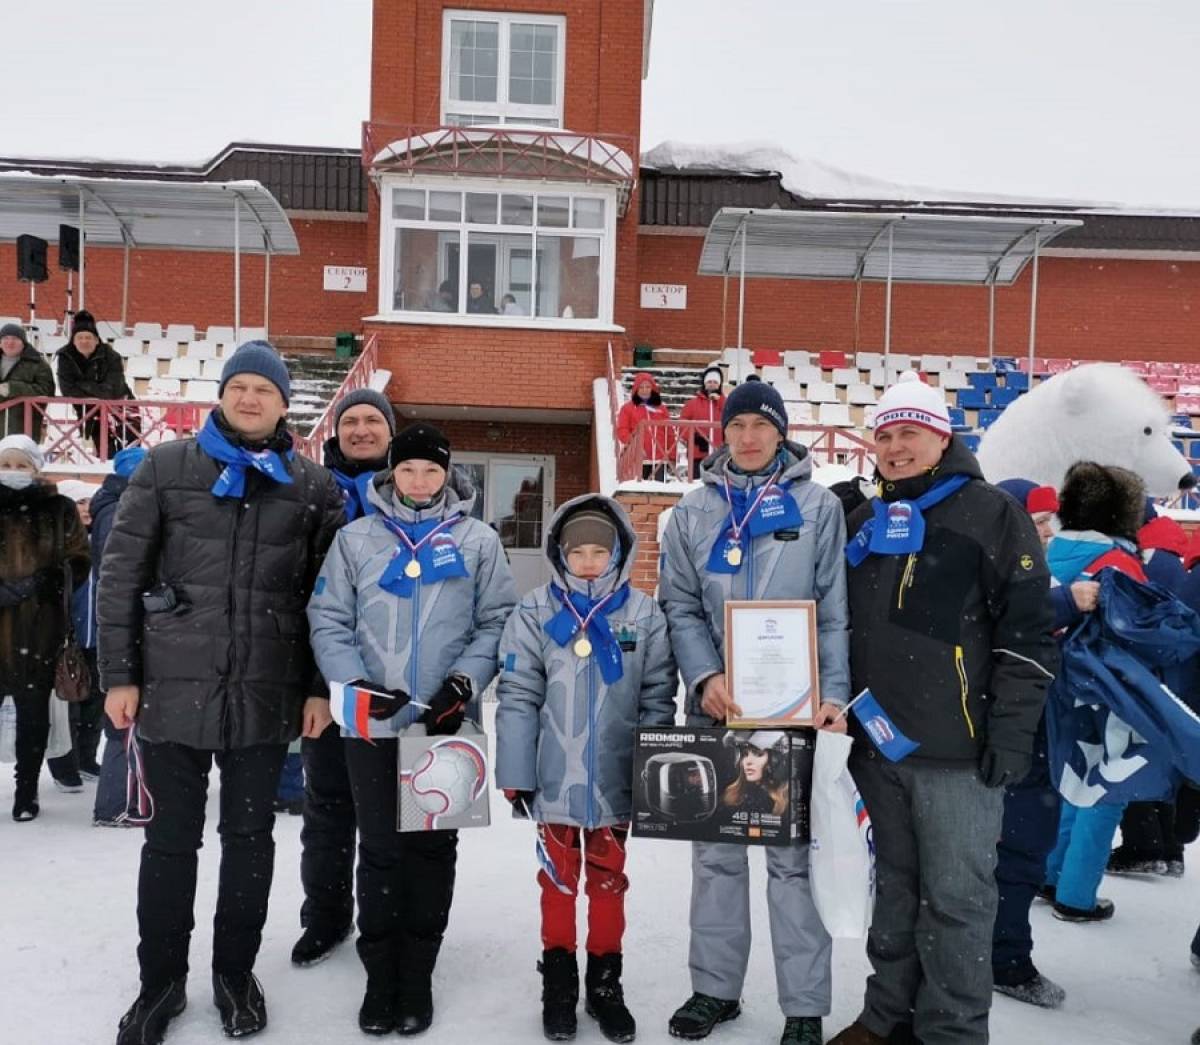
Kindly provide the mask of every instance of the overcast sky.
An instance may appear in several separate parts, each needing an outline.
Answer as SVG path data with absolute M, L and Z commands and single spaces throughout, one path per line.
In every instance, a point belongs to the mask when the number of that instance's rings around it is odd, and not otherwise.
M 820 0 L 657 0 L 649 77 L 645 85 L 643 147 L 668 139 L 696 142 L 771 141 L 790 151 L 877 177 L 954 189 L 1200 207 L 1200 4 L 1193 0 Z M 370 0 L 107 0 L 1 0 L 5 43 L 3 100 L 0 104 L 0 154 L 81 156 L 189 162 L 209 157 L 232 139 L 355 147 L 368 107 Z

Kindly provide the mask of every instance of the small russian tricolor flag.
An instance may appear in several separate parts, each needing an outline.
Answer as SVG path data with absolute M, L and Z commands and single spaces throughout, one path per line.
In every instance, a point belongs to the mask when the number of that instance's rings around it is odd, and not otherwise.
M 373 695 L 388 699 L 396 699 L 389 693 L 370 690 L 358 685 L 347 683 L 331 682 L 329 686 L 330 692 L 330 709 L 333 719 L 352 736 L 370 740 L 370 702 Z
M 885 758 L 892 762 L 899 762 L 918 748 L 920 744 L 907 737 L 890 718 L 869 689 L 864 689 L 846 706 L 854 712 L 867 735 Z

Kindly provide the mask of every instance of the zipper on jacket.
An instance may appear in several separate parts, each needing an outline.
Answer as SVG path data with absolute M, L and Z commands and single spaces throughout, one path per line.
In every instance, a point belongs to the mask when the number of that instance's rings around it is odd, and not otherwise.
M 419 700 L 418 687 L 418 639 L 420 615 L 420 599 L 421 583 L 420 578 L 413 578 L 413 594 L 411 602 L 412 617 L 410 655 L 410 696 L 412 700 Z
M 910 553 L 907 557 L 906 562 L 899 586 L 897 605 L 897 609 L 903 609 L 905 592 L 906 588 L 912 588 L 914 581 L 915 567 L 917 559 L 916 553 Z
M 223 739 L 227 747 L 231 742 L 231 729 L 229 712 L 230 702 L 230 689 L 237 671 L 237 591 L 236 584 L 241 572 L 237 569 L 238 539 L 242 519 L 248 507 L 245 490 L 238 500 L 233 513 L 233 523 L 230 544 L 230 564 L 228 598 L 228 608 L 230 635 L 227 670 L 221 712 L 221 730 Z M 248 474 L 245 481 L 249 481 Z
M 955 645 L 955 664 L 960 686 L 961 708 L 971 738 L 975 739 L 975 730 L 968 706 L 968 680 L 965 665 L 964 651 L 962 645 Z
M 595 671 L 595 656 L 588 656 L 588 730 L 587 753 L 587 828 L 595 828 L 597 824 L 594 799 L 595 775 L 596 724 L 595 720 L 596 700 Z

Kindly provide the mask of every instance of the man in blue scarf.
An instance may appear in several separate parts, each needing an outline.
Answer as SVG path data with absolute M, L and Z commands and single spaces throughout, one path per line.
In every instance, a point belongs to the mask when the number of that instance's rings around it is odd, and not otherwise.
M 117 730 L 136 724 L 144 782 L 154 804 L 141 856 L 137 903 L 141 992 L 119 1025 L 118 1045 L 160 1042 L 170 1021 L 184 1009 L 198 859 L 203 833 L 208 779 L 214 759 L 220 773 L 220 873 L 213 932 L 212 995 L 228 1037 L 259 1032 L 267 1023 L 265 1000 L 253 968 L 261 940 L 273 870 L 273 799 L 288 744 L 301 735 L 318 737 L 330 720 L 328 701 L 313 659 L 304 609 L 329 544 L 344 518 L 341 493 L 327 470 L 295 453 L 284 421 L 291 389 L 286 364 L 268 343 L 256 340 L 243 345 L 224 363 L 219 403 L 196 438 L 165 443 L 151 450 L 122 497 L 101 566 L 98 601 L 99 664 L 107 714 Z
M 293 947 L 291 959 L 296 966 L 307 967 L 322 962 L 351 931 L 354 901 L 353 879 L 356 819 L 340 728 L 332 723 L 318 738 L 305 738 L 302 743 L 305 785 L 304 822 L 301 837 L 301 879 L 305 896 L 300 916 L 304 931 Z M 375 473 L 388 469 L 388 448 L 395 431 L 394 412 L 384 394 L 365 387 L 348 393 L 336 405 L 334 415 L 335 434 L 324 444 L 323 459 L 345 497 L 346 522 L 376 511 L 365 492 Z
M 854 510 L 847 521 L 851 691 L 869 690 L 898 730 L 918 744 L 913 753 L 893 763 L 877 750 L 856 719 L 850 723 L 857 742 L 849 764 L 873 822 L 878 888 L 867 949 L 873 967 L 861 1015 L 829 1045 L 883 1045 L 890 1041 L 986 1043 L 992 991 L 991 940 L 997 906 L 996 843 L 1001 833 L 1004 787 L 1026 777 L 1048 684 L 1057 667 L 1046 563 L 1032 519 L 1010 496 L 985 482 L 975 458 L 952 433 L 948 410 L 941 394 L 910 371 L 880 397 L 874 424 L 879 497 Z

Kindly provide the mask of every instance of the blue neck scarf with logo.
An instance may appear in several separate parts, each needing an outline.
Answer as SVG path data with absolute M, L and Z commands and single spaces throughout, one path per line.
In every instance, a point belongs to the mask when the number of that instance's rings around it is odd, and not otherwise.
M 803 516 L 793 497 L 789 494 L 790 482 L 768 479 L 764 487 L 735 487 L 726 482 L 722 491 L 730 506 L 730 511 L 711 549 L 706 568 L 709 573 L 737 575 L 750 552 L 753 538 L 785 529 L 797 529 L 803 525 Z M 735 564 L 729 561 L 729 551 L 736 548 L 741 551 Z M 772 476 L 782 471 L 781 459 L 777 459 L 777 463 L 772 466 Z
M 365 472 L 357 476 L 351 476 L 335 468 L 329 468 L 344 497 L 344 509 L 348 522 L 365 515 L 373 514 L 377 510 L 367 497 L 367 489 L 373 478 L 373 473 Z
M 413 523 L 402 522 L 379 512 L 380 517 L 387 529 L 400 539 L 391 559 L 379 581 L 379 587 L 400 598 L 411 598 L 417 584 L 433 584 L 452 578 L 464 578 L 470 576 L 463 557 L 449 530 L 463 520 L 462 514 L 455 513 L 445 518 Z M 417 546 L 415 558 L 422 569 L 416 578 L 407 576 L 405 569 L 414 557 L 411 546 Z
M 217 425 L 214 411 L 208 417 L 197 437 L 197 444 L 204 453 L 225 467 L 211 488 L 212 495 L 219 498 L 244 496 L 247 470 L 254 469 L 273 481 L 282 484 L 292 484 L 293 480 L 288 470 L 284 457 L 274 450 L 251 451 L 231 443 Z M 286 459 L 290 462 L 295 452 L 289 449 L 286 453 Z
M 857 533 L 846 545 L 845 555 L 852 568 L 860 565 L 870 555 L 900 555 L 918 552 L 923 548 L 925 533 L 923 511 L 945 500 L 971 480 L 969 475 L 958 474 L 939 480 L 916 499 L 887 502 L 877 497 L 872 502 L 873 516 L 866 520 Z
M 626 604 L 631 593 L 628 581 L 603 598 L 593 599 L 581 592 L 566 592 L 553 581 L 549 590 L 562 604 L 562 609 L 544 625 L 544 630 L 560 646 L 566 646 L 580 629 L 580 620 L 587 621 L 586 635 L 592 645 L 592 655 L 596 657 L 604 683 L 611 686 L 623 677 L 622 650 L 606 617 Z M 568 598 L 575 612 L 567 605 Z M 599 605 L 599 610 L 588 619 Z

